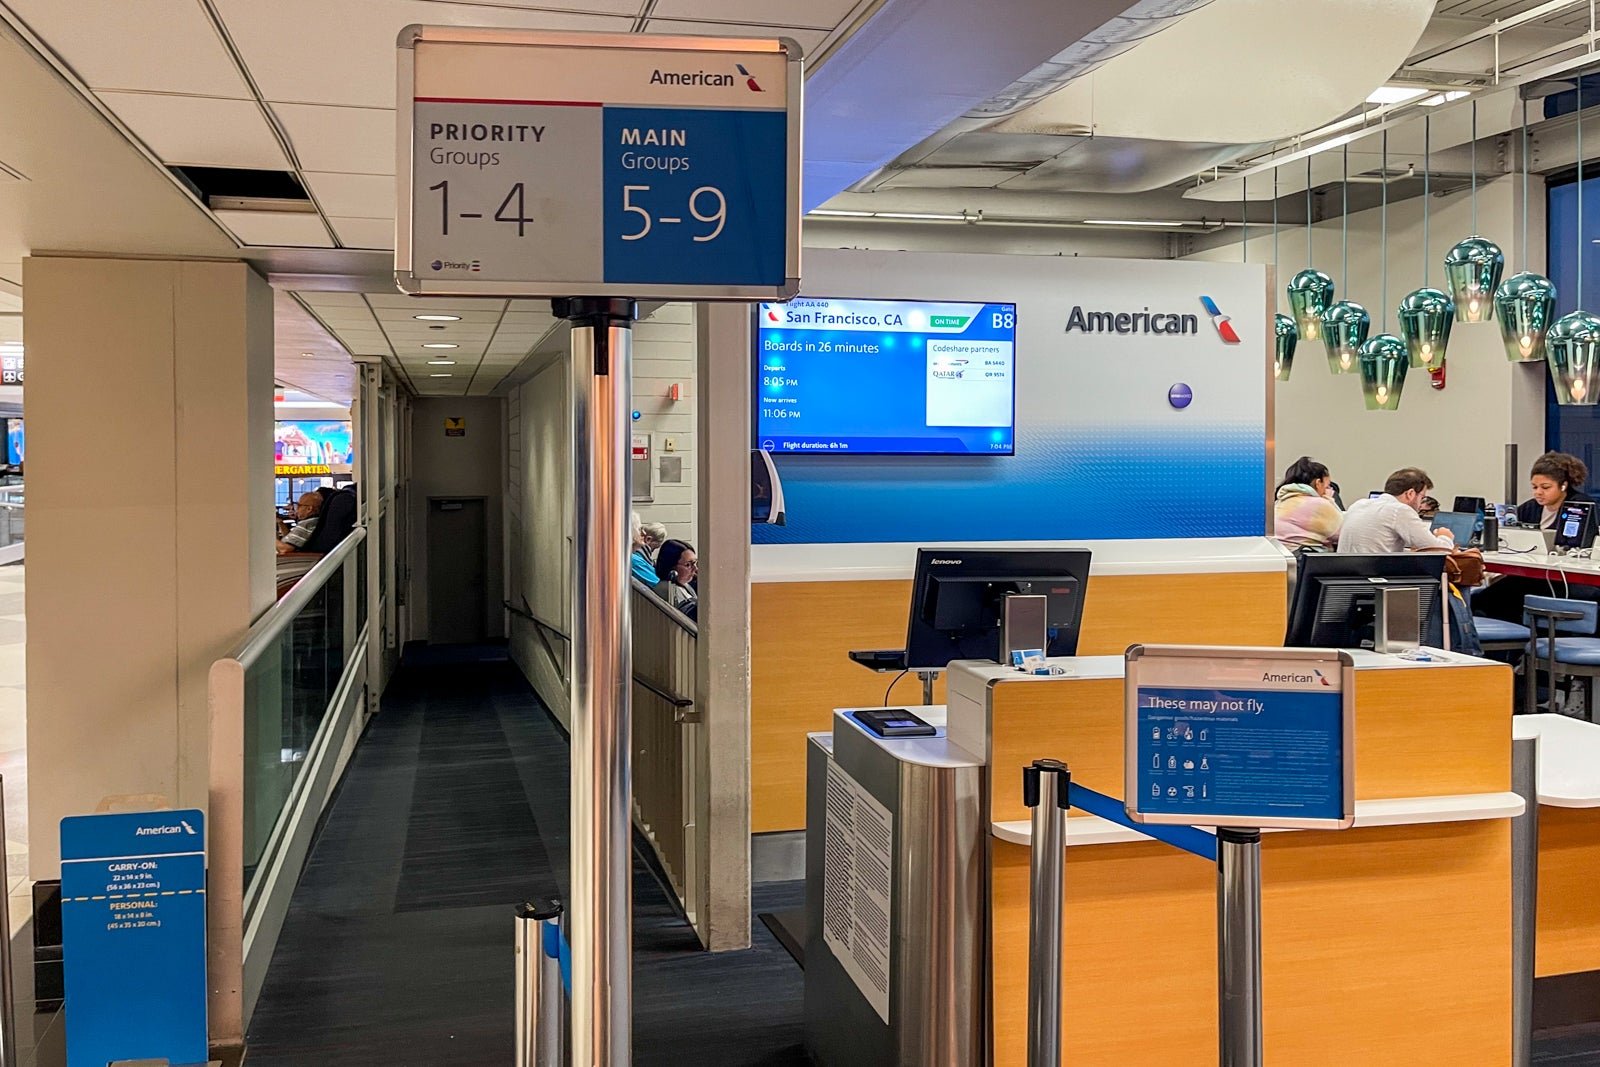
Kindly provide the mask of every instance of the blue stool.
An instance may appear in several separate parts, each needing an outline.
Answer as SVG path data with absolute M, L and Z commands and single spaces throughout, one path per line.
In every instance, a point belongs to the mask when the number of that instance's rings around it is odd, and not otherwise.
M 1600 603 L 1551 597 L 1529 596 L 1524 599 L 1524 617 L 1532 632 L 1526 664 L 1526 704 L 1529 711 L 1536 709 L 1536 674 L 1543 659 L 1551 693 L 1551 711 L 1555 710 L 1554 692 L 1557 684 L 1566 677 L 1581 677 L 1587 680 L 1586 707 L 1592 721 L 1594 714 L 1594 678 L 1600 675 L 1600 637 L 1595 636 L 1600 626 Z M 1546 637 L 1537 637 L 1542 623 Z M 1562 634 L 1580 635 L 1566 638 Z
M 1480 644 L 1484 651 L 1526 651 L 1532 634 L 1528 626 L 1498 619 L 1474 615 L 1473 622 L 1479 638 Z M 1469 611 L 1475 590 L 1469 589 L 1466 592 Z

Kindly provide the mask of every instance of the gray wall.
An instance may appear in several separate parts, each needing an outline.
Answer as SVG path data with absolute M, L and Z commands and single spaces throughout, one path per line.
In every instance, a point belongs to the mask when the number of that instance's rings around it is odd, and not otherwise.
M 501 605 L 505 592 L 504 539 L 504 401 L 497 398 L 417 398 L 412 409 L 412 463 L 408 497 L 411 576 L 407 588 L 411 638 L 428 640 L 428 603 L 427 517 L 430 497 L 485 497 L 488 538 L 488 570 L 486 604 L 486 632 L 491 638 L 505 635 L 504 614 Z M 445 437 L 445 418 L 462 417 L 467 421 L 464 437 Z

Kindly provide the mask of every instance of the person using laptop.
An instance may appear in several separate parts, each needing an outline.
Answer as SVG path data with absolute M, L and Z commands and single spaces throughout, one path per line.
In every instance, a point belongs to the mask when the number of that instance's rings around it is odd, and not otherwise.
M 1424 470 L 1408 466 L 1389 475 L 1382 495 L 1353 503 L 1345 515 L 1339 536 L 1338 551 L 1342 553 L 1390 553 L 1404 551 L 1452 551 L 1457 546 L 1448 528 L 1431 529 L 1419 514 L 1432 483 Z
M 1544 529 L 1554 528 L 1561 506 L 1569 501 L 1589 501 L 1593 500 L 1582 490 L 1589 474 L 1586 465 L 1576 456 L 1559 452 L 1547 452 L 1533 462 L 1530 472 L 1532 497 L 1517 506 L 1517 520 L 1519 525 Z
M 1275 537 L 1291 549 L 1316 549 L 1331 548 L 1336 545 L 1344 514 L 1335 502 L 1329 467 L 1303 455 L 1289 467 L 1274 494 Z

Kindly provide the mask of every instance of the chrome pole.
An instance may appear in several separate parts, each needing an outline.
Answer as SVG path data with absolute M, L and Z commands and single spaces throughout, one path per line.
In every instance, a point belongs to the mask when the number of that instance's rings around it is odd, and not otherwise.
M 1520 483 L 1520 474 L 1518 470 L 1518 447 L 1516 443 L 1506 443 L 1505 448 L 1505 465 L 1504 469 L 1505 479 L 1503 500 L 1507 503 L 1515 504 L 1518 498 L 1518 487 Z
M 1513 791 L 1525 799 L 1525 813 L 1512 821 L 1512 859 L 1513 1067 L 1531 1067 L 1533 1051 L 1533 1005 L 1537 911 L 1538 829 L 1539 800 L 1537 768 L 1539 741 L 1536 737 L 1513 740 L 1512 779 Z
M 1028 1067 L 1058 1067 L 1061 1061 L 1061 1039 L 1065 820 L 1070 772 L 1061 761 L 1042 759 L 1024 769 L 1024 803 L 1033 810 L 1030 866 L 1028 1049 Z
M 629 607 L 629 446 L 632 327 L 637 305 L 627 299 L 573 298 L 552 301 L 555 316 L 571 320 L 571 379 L 575 529 L 572 572 L 571 715 L 571 879 L 572 1061 L 575 1067 L 627 1067 L 631 1062 L 631 799 L 630 726 L 631 626 Z
M 9 873 L 6 852 L 6 819 L 3 790 L 4 786 L 3 775 L 0 775 L 0 1067 L 17 1067 L 15 1004 L 15 993 L 13 985 L 11 928 L 9 914 Z
M 564 909 L 558 901 L 548 900 L 536 904 L 524 903 L 516 907 L 516 1012 L 515 1029 L 516 1067 L 564 1067 L 563 993 L 559 957 L 559 929 L 557 924 Z
M 938 675 L 937 671 L 927 670 L 918 672 L 918 676 L 922 684 L 922 705 L 927 706 L 933 705 L 935 693 L 934 688 Z
M 1219 1062 L 1222 1067 L 1261 1067 L 1263 1060 L 1260 883 L 1260 830 L 1218 829 L 1218 870 Z

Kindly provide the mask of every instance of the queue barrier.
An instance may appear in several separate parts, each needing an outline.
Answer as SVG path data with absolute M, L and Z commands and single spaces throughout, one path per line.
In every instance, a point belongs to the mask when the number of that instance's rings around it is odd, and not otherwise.
M 570 948 L 561 926 L 566 910 L 558 900 L 519 904 L 515 910 L 516 996 L 516 1067 L 566 1067 L 571 986 Z

